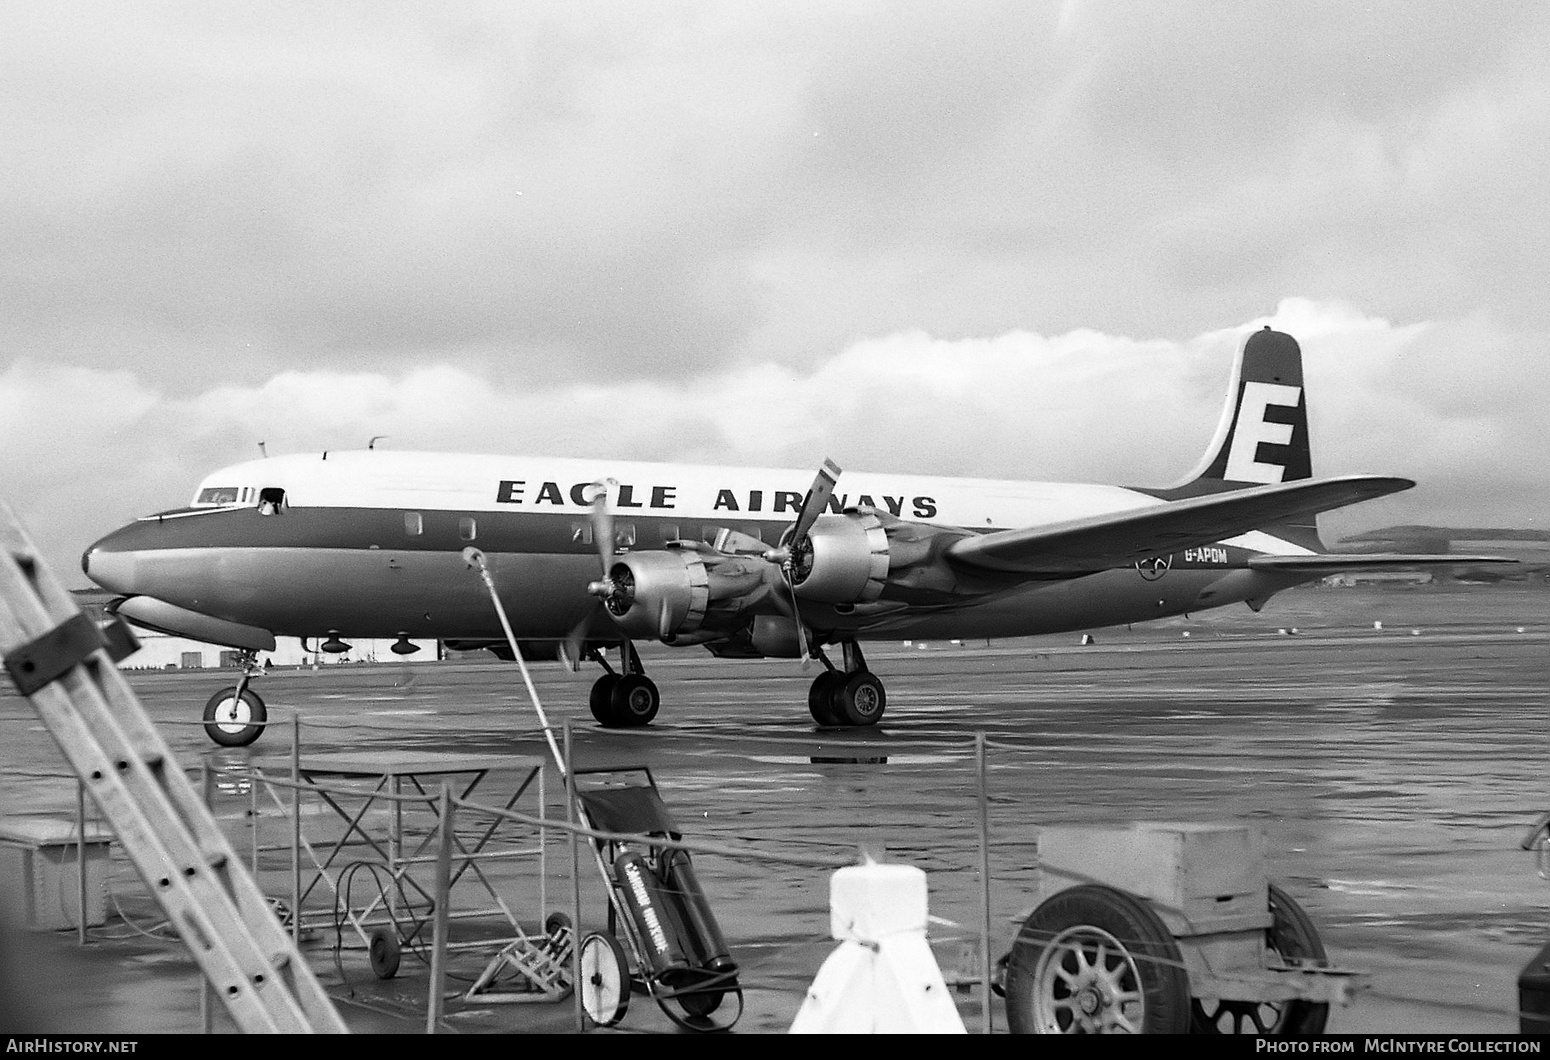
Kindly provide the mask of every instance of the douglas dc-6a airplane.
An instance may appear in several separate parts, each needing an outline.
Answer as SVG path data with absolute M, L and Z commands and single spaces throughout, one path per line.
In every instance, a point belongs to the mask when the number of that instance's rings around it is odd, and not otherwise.
M 394 651 L 413 652 L 409 638 L 436 638 L 455 650 L 486 648 L 513 657 L 478 564 L 490 578 L 525 657 L 593 659 L 605 670 L 590 692 L 591 712 L 604 727 L 645 726 L 657 714 L 660 697 L 631 642 L 652 637 L 672 646 L 702 645 L 721 658 L 817 656 L 824 668 L 809 687 L 809 711 L 820 726 L 872 726 L 885 712 L 885 689 L 862 655 L 863 640 L 1015 637 L 1144 621 L 1243 601 L 1257 610 L 1277 591 L 1341 570 L 1498 560 L 1484 555 L 1330 555 L 1319 542 L 1315 514 L 1412 487 L 1408 479 L 1359 475 L 1313 479 L 1300 350 L 1293 337 L 1267 329 L 1250 334 L 1238 357 L 1223 419 L 1202 463 L 1182 485 L 1159 489 L 860 473 L 844 475 L 828 461 L 808 490 L 806 471 L 652 463 L 373 451 L 267 458 L 228 467 L 205 478 L 188 506 L 145 517 L 97 541 L 82 557 L 89 578 L 124 597 L 109 607 L 137 626 L 242 650 L 249 665 L 281 635 L 319 639 L 323 651 L 348 651 L 344 638 L 397 638 Z M 211 698 L 203 720 L 216 742 L 237 747 L 257 739 L 268 713 L 246 678 Z M 618 672 L 604 658 L 609 647 L 618 649 Z

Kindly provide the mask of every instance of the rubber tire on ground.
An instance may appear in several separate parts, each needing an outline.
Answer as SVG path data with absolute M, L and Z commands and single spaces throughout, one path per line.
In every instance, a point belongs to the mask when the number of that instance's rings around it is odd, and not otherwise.
M 1316 1036 L 1323 1033 L 1329 1014 L 1329 1003 L 1298 1000 L 1275 1003 L 1211 1001 L 1194 999 L 1192 1003 L 1192 1032 L 1197 1034 L 1246 1033 L 1264 1036 Z M 1319 967 L 1327 963 L 1327 956 L 1314 924 L 1297 902 L 1276 884 L 1269 883 L 1269 904 L 1273 923 L 1266 933 L 1267 950 L 1285 960 L 1294 960 Z
M 1155 911 L 1143 900 L 1112 887 L 1090 884 L 1073 887 L 1047 899 L 1027 917 L 1011 950 L 1005 985 L 1007 1021 L 1011 1033 L 1187 1033 L 1191 1022 L 1191 995 L 1178 944 Z M 1129 1009 L 1114 1004 L 1116 993 L 1129 996 Z M 1093 1002 L 1092 1011 L 1083 1023 L 1083 1001 Z
M 203 713 L 204 729 L 211 740 L 218 745 L 229 747 L 245 747 L 256 741 L 263 732 L 267 721 L 267 711 L 263 700 L 250 689 L 243 689 L 239 700 L 236 686 L 231 686 L 216 693 L 206 704 Z
M 671 999 L 685 1014 L 691 1022 L 705 1019 L 713 1014 L 720 1006 L 728 990 L 735 989 L 737 984 L 735 977 L 731 978 L 715 973 L 702 972 L 695 976 L 684 976 L 675 986 L 679 993 Z M 695 978 L 716 984 L 710 988 L 697 989 Z
M 660 706 L 660 693 L 653 682 L 642 673 L 623 674 L 610 692 L 611 710 L 611 722 L 603 722 L 608 727 L 631 728 L 645 726 L 653 720 Z
M 631 990 L 631 983 L 626 955 L 622 947 L 612 935 L 594 932 L 583 938 L 580 947 L 580 987 L 583 1011 L 595 1025 L 609 1027 L 619 1024 L 627 1012 Z
M 368 959 L 374 975 L 379 979 L 386 980 L 395 977 L 399 969 L 401 960 L 401 947 L 396 931 L 387 927 L 376 927 L 370 933 L 368 943 Z
M 834 708 L 833 701 L 835 689 L 845 676 L 842 672 L 826 669 L 815 678 L 810 687 L 808 704 L 810 712 L 816 724 L 822 727 L 835 727 L 842 723 Z
M 606 672 L 595 681 L 590 691 L 589 706 L 592 714 L 599 724 L 605 727 L 615 727 L 612 703 L 612 692 L 621 675 Z
M 832 709 L 841 725 L 858 727 L 875 725 L 882 718 L 886 705 L 886 695 L 882 682 L 869 671 L 858 671 L 847 675 L 842 683 L 836 685 L 832 698 Z

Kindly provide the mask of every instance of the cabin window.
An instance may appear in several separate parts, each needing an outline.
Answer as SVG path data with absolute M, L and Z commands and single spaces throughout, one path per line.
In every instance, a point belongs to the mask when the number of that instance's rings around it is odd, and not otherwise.
M 209 505 L 225 505 L 239 503 L 239 487 L 214 487 L 202 489 L 196 499 L 194 504 Z
M 477 529 L 476 520 L 471 517 L 463 517 L 459 519 L 459 533 L 461 540 L 470 542 L 475 540 L 477 535 Z
M 664 544 L 681 539 L 680 530 L 679 526 L 672 524 L 665 524 L 661 526 L 661 540 Z
M 614 536 L 616 547 L 632 547 L 636 541 L 636 529 L 635 524 L 628 522 L 616 524 Z
M 421 512 L 404 512 L 404 525 L 405 533 L 410 536 L 420 536 L 423 532 L 423 521 Z
M 762 530 L 760 526 L 756 524 L 745 524 L 737 528 L 739 532 L 748 536 L 758 541 L 762 541 Z
M 260 514 L 265 516 L 277 514 L 285 504 L 285 492 L 283 488 L 270 487 L 261 489 L 258 496 L 258 505 Z
M 577 522 L 571 524 L 571 543 L 590 545 L 594 539 L 590 523 Z

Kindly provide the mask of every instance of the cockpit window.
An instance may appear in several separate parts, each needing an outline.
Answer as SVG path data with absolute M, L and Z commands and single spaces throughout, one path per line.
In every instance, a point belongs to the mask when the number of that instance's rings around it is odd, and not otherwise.
M 212 487 L 202 489 L 194 501 L 195 505 L 225 505 L 238 503 L 241 490 L 237 487 Z
M 260 514 L 265 516 L 277 514 L 283 507 L 285 503 L 285 492 L 283 488 L 274 487 L 260 489 L 258 507 Z

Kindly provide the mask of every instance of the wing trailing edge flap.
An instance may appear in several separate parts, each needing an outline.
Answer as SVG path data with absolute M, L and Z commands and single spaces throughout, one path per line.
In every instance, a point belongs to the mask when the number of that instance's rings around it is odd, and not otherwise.
M 1355 475 L 1268 485 L 1156 504 L 1067 522 L 988 533 L 958 540 L 945 550 L 952 564 L 982 571 L 1022 575 L 1072 575 L 1128 565 L 1142 559 L 1209 544 L 1301 516 L 1315 514 L 1409 489 L 1416 483 L 1404 478 Z
M 1509 557 L 1489 555 L 1449 554 L 1401 554 L 1397 553 L 1349 554 L 1330 554 L 1291 556 L 1257 556 L 1249 558 L 1248 565 L 1252 570 L 1291 572 L 1319 576 L 1350 571 L 1373 570 L 1400 570 L 1442 566 L 1486 564 L 1516 564 L 1519 560 Z

